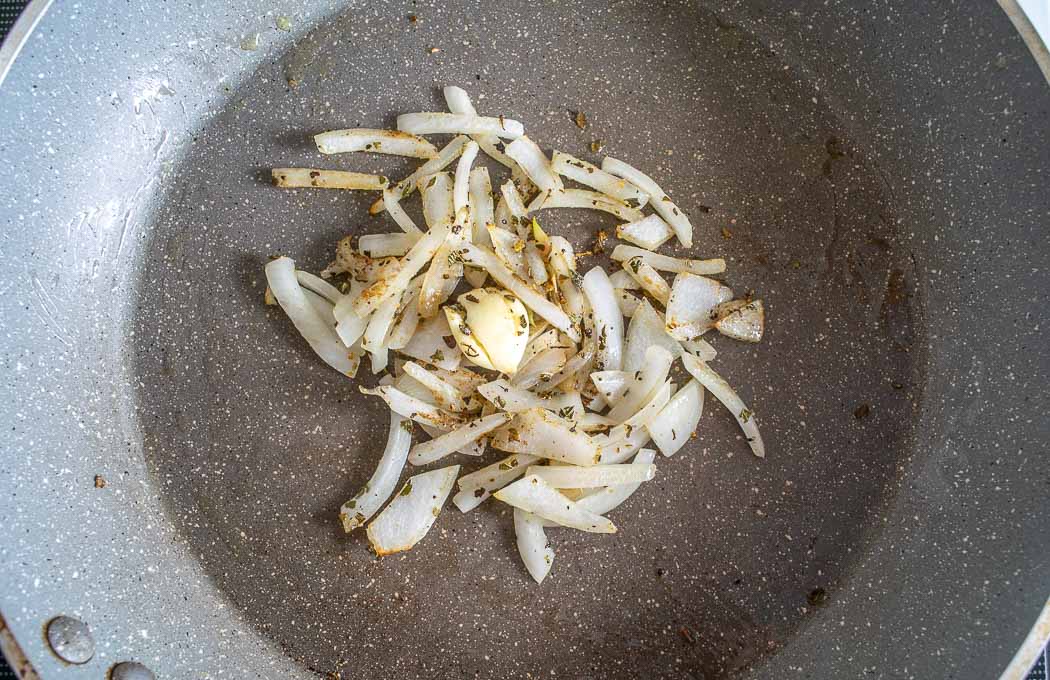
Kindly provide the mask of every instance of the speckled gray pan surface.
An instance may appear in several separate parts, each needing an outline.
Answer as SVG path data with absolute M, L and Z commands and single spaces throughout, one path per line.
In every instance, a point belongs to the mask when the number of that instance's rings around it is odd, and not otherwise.
M 861 3 L 585 3 L 358 3 L 318 6 L 232 4 L 208 19 L 182 6 L 55 3 L 0 89 L 0 155 L 15 171 L 0 200 L 4 390 L 0 568 L 0 611 L 45 677 L 99 677 L 117 661 L 140 660 L 164 677 L 737 677 L 993 678 L 1007 664 L 1050 589 L 1045 343 L 1050 93 L 1026 49 L 996 5 Z M 512 115 L 543 145 L 594 160 L 591 142 L 651 173 L 694 218 L 697 255 L 726 257 L 730 286 L 762 296 L 768 308 L 768 337 L 756 347 L 717 338 L 717 367 L 758 411 L 770 456 L 754 460 L 727 413 L 710 400 L 696 442 L 659 466 L 658 476 L 612 516 L 621 529 L 614 537 L 550 531 L 556 558 L 549 580 L 536 586 L 519 565 L 509 513 L 493 500 L 466 516 L 449 505 L 429 536 L 409 554 L 377 560 L 336 522 L 337 506 L 369 476 L 385 441 L 385 409 L 318 361 L 280 313 L 262 305 L 262 266 L 271 254 L 289 254 L 306 270 L 322 269 L 340 236 L 392 230 L 391 221 L 366 215 L 371 196 L 273 189 L 266 180 L 269 167 L 303 165 L 405 174 L 412 164 L 385 157 L 319 157 L 309 135 L 333 127 L 392 126 L 397 112 L 443 109 L 439 88 L 451 82 L 467 88 L 481 112 Z M 85 666 L 65 667 L 47 653 L 40 630 L 59 613 L 90 624 L 98 651 Z M 563 210 L 543 216 L 544 225 L 585 249 L 609 219 Z M 260 33 L 258 52 L 239 50 L 243 36 Z M 276 15 L 295 17 L 291 34 L 274 29 Z M 591 121 L 582 132 L 571 120 L 579 110 Z

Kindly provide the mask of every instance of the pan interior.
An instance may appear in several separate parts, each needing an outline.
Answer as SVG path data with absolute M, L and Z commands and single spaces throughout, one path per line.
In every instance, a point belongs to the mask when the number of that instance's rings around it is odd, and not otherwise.
M 899 250 L 896 216 L 875 163 L 855 145 L 829 104 L 799 73 L 741 27 L 689 4 L 652 10 L 650 3 L 543 3 L 519 14 L 501 3 L 423 8 L 373 2 L 319 27 L 273 64 L 267 64 L 200 132 L 157 216 L 136 317 L 138 395 L 149 464 L 174 520 L 212 578 L 252 623 L 308 669 L 358 678 L 399 671 L 433 676 L 546 674 L 655 676 L 677 669 L 707 678 L 731 675 L 782 646 L 806 617 L 830 600 L 874 536 L 908 450 L 921 383 L 916 371 L 920 321 L 909 259 Z M 390 157 L 320 157 L 309 136 L 332 127 L 393 127 L 397 112 L 444 109 L 439 89 L 448 83 L 466 87 L 481 113 L 519 118 L 538 143 L 596 162 L 591 143 L 649 172 L 694 219 L 697 256 L 727 258 L 726 282 L 740 295 L 752 290 L 767 304 L 768 333 L 757 347 L 713 337 L 719 356 L 713 364 L 759 414 L 769 458 L 753 459 L 728 413 L 709 396 L 697 438 L 672 459 L 658 458 L 658 475 L 612 516 L 620 533 L 601 537 L 562 529 L 548 532 L 557 557 L 549 580 L 536 586 L 520 566 L 507 508 L 492 500 L 467 516 L 448 505 L 427 539 L 407 555 L 375 560 L 361 534 L 344 536 L 336 520 L 337 507 L 370 476 L 386 440 L 387 410 L 315 358 L 279 311 L 263 306 L 263 264 L 274 254 L 290 254 L 304 270 L 317 271 L 327 263 L 336 241 L 346 234 L 397 231 L 391 219 L 366 215 L 372 195 L 326 191 L 280 191 L 266 181 L 271 166 L 310 166 L 406 174 L 414 164 Z M 587 250 L 597 229 L 616 225 L 598 214 L 561 211 L 542 216 L 544 226 Z M 573 123 L 578 111 L 586 113 L 585 130 Z M 480 463 L 461 458 L 466 472 Z

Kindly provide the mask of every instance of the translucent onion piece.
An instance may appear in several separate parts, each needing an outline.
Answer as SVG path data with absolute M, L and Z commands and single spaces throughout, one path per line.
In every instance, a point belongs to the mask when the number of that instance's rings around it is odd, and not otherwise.
M 391 386 L 382 385 L 373 389 L 359 387 L 360 391 L 364 394 L 378 396 L 382 398 L 392 410 L 408 419 L 445 430 L 452 430 L 464 423 L 464 419 L 460 416 L 445 411 L 435 406 Z
M 505 153 L 518 164 L 531 181 L 542 192 L 563 190 L 563 185 L 559 177 L 552 171 L 550 163 L 546 156 L 535 142 L 526 136 L 522 136 L 506 146 Z
M 523 252 L 527 266 L 531 281 L 536 285 L 541 286 L 547 282 L 549 278 L 544 260 L 538 249 L 536 242 L 531 240 L 525 242 Z
M 415 275 L 431 260 L 446 238 L 446 230 L 431 230 L 414 245 L 400 262 L 400 266 L 396 270 L 378 279 L 353 300 L 353 307 L 358 316 L 364 318 L 377 309 L 379 305 L 391 297 L 401 295 Z
M 620 400 L 612 408 L 607 415 L 611 419 L 621 423 L 637 412 L 651 397 L 653 393 L 666 379 L 673 360 L 672 354 L 659 345 L 652 345 L 646 349 L 644 364 L 635 376 L 635 380 L 628 386 Z
M 592 372 L 589 378 L 608 404 L 616 404 L 622 397 L 626 390 L 635 380 L 634 374 L 618 370 L 606 370 L 608 371 Z
M 437 156 L 423 164 L 407 177 L 396 184 L 394 190 L 398 191 L 402 200 L 417 190 L 417 184 L 419 179 L 443 170 L 454 160 L 458 157 L 469 138 L 461 135 L 455 138 L 439 151 Z M 370 214 L 377 214 L 385 209 L 384 201 L 380 199 L 369 208 Z
M 652 392 L 650 397 L 643 406 L 620 425 L 613 428 L 608 434 L 610 440 L 618 441 L 627 438 L 635 429 L 642 428 L 649 424 L 667 404 L 671 396 L 672 388 L 669 380 Z
M 641 482 L 606 487 L 577 501 L 577 505 L 596 514 L 603 515 L 619 506 L 631 496 L 641 486 Z M 655 458 L 655 451 L 651 449 L 641 449 L 635 456 L 632 464 L 639 465 L 651 464 Z
M 613 441 L 603 435 L 596 435 L 592 438 L 599 444 L 601 450 L 602 464 L 613 464 L 622 463 L 651 440 L 646 428 L 636 428 L 625 440 Z
M 720 258 L 701 260 L 692 260 L 676 258 L 651 252 L 641 248 L 620 244 L 614 249 L 611 255 L 611 259 L 622 262 L 640 256 L 644 261 L 657 270 L 677 273 L 686 272 L 702 275 L 710 275 L 722 273 L 726 268 L 724 259 Z
M 616 299 L 621 313 L 625 318 L 629 318 L 633 317 L 641 301 L 640 298 L 629 292 L 622 289 L 616 288 L 614 291 L 616 295 Z
M 530 277 L 524 254 L 524 243 L 518 235 L 502 228 L 491 225 L 488 228 L 489 239 L 497 256 L 515 275 L 523 280 L 528 281 Z
M 494 381 L 478 386 L 477 391 L 489 402 L 502 411 L 516 413 L 535 408 L 541 408 L 556 412 L 565 410 L 564 417 L 571 420 L 583 410 L 578 393 L 557 393 L 546 396 L 540 396 L 528 390 L 513 386 L 503 378 Z M 567 410 L 571 407 L 571 413 Z
M 502 117 L 486 117 L 474 115 L 436 112 L 419 112 L 399 115 L 397 119 L 397 129 L 417 135 L 438 134 L 458 134 L 473 135 L 478 134 L 495 135 L 502 138 L 515 139 L 524 135 L 524 128 L 520 122 Z
M 279 305 L 318 356 L 334 369 L 351 377 L 357 372 L 357 357 L 352 357 L 330 323 L 320 316 L 307 298 L 296 277 L 294 261 L 286 257 L 280 257 L 266 264 L 265 271 L 268 285 Z
M 587 298 L 592 311 L 596 346 L 595 363 L 595 370 L 618 370 L 622 367 L 624 330 L 623 317 L 620 311 L 612 284 L 603 269 L 595 267 L 583 277 L 582 289 Z
M 701 384 L 691 379 L 686 385 L 677 392 L 655 418 L 650 421 L 646 426 L 651 438 L 663 455 L 668 457 L 674 455 L 690 438 L 697 426 L 702 413 L 704 401 L 704 390 Z
M 371 546 L 379 557 L 410 549 L 427 534 L 439 514 L 452 488 L 460 467 L 455 465 L 412 476 L 385 509 L 366 529 Z
M 556 275 L 563 277 L 571 277 L 577 268 L 576 259 L 573 247 L 564 237 L 558 236 L 550 236 L 550 251 L 549 258 Z
M 506 203 L 506 207 L 512 217 L 519 219 L 519 223 L 527 217 L 528 212 L 516 187 L 512 180 L 509 180 L 500 186 L 501 195 Z
M 449 370 L 454 370 L 460 366 L 462 355 L 449 327 L 445 315 L 438 315 L 421 323 L 410 340 L 400 351 L 403 354 L 434 366 Z
M 648 202 L 649 196 L 640 189 L 627 181 L 602 170 L 592 164 L 556 150 L 552 156 L 551 167 L 557 174 L 584 185 L 634 207 L 641 208 Z
M 598 447 L 587 434 L 581 431 L 576 423 L 559 417 L 543 409 L 535 408 L 520 413 L 508 424 L 494 433 L 490 443 L 494 448 L 512 453 L 527 453 L 554 460 L 559 460 L 577 465 L 590 466 L 598 463 L 600 457 Z
M 458 388 L 417 363 L 409 361 L 402 366 L 405 373 L 428 389 L 433 396 L 433 403 L 442 408 L 459 413 L 466 411 L 464 394 Z
M 640 257 L 635 257 L 622 263 L 624 268 L 638 283 L 643 290 L 657 301 L 666 306 L 670 296 L 671 288 L 655 268 L 647 263 Z
M 424 219 L 429 229 L 447 229 L 452 223 L 456 215 L 453 196 L 454 188 L 454 180 L 448 172 L 438 172 L 420 178 L 419 183 L 423 206 Z
M 687 248 L 692 247 L 692 226 L 687 215 L 677 207 L 655 181 L 645 174 L 630 165 L 611 157 L 605 157 L 602 163 L 602 169 L 614 175 L 624 178 L 650 195 L 649 205 L 671 226 L 682 245 Z
M 469 180 L 469 199 L 471 207 L 471 241 L 482 246 L 491 246 L 487 225 L 494 224 L 494 211 L 491 182 L 487 168 L 482 166 L 472 169 Z M 464 275 L 473 287 L 483 287 L 486 276 L 484 270 L 469 268 Z
M 529 205 L 529 210 L 565 208 L 583 208 L 597 210 L 612 214 L 626 222 L 638 221 L 644 218 L 644 214 L 639 210 L 606 195 L 593 191 L 577 189 L 563 189 L 543 192 Z
M 422 234 L 422 232 L 407 213 L 400 205 L 398 192 L 388 188 L 383 191 L 383 200 L 387 211 L 394 220 L 403 231 L 408 234 Z
M 530 466 L 525 475 L 534 475 L 540 478 L 556 489 L 593 488 L 638 483 L 651 480 L 655 476 L 656 466 L 652 464 L 615 464 L 596 466 L 585 468 L 574 466 Z
M 314 188 L 381 191 L 387 187 L 388 179 L 384 176 L 345 171 L 327 170 L 308 168 L 274 168 L 271 172 L 274 185 L 283 188 Z
M 548 348 L 536 355 L 529 363 L 522 366 L 515 375 L 512 381 L 512 385 L 520 389 L 529 389 L 539 384 L 552 387 L 557 384 L 551 379 L 564 365 L 567 359 L 565 349 Z
M 348 533 L 358 527 L 363 526 L 387 500 L 395 487 L 408 456 L 412 440 L 412 423 L 395 412 L 391 412 L 388 436 L 385 448 L 376 469 L 370 479 L 355 496 L 343 504 L 340 510 L 340 517 L 344 530 Z
M 617 226 L 615 237 L 651 251 L 655 250 L 662 245 L 674 235 L 673 229 L 657 215 L 650 215 L 639 221 L 633 222 Z
M 495 492 L 524 474 L 527 467 L 540 458 L 527 454 L 515 454 L 460 478 L 458 484 L 461 490 L 453 497 L 453 503 L 464 513 L 474 509 Z
M 472 140 L 466 144 L 458 161 L 454 181 L 453 202 L 455 214 L 467 207 L 469 198 L 469 179 L 472 166 L 478 154 L 479 148 L 477 143 Z
M 319 152 L 323 154 L 332 154 L 352 152 L 367 152 L 411 157 L 423 159 L 429 159 L 437 157 L 438 149 L 428 141 L 418 136 L 399 131 L 357 128 L 328 131 L 314 136 L 314 140 Z
M 363 254 L 369 257 L 378 257 L 401 256 L 408 252 L 411 247 L 418 241 L 422 234 L 418 231 L 414 233 L 397 233 L 362 235 L 359 240 L 359 248 Z
M 733 295 L 731 290 L 717 281 L 703 276 L 683 272 L 676 275 L 667 306 L 665 326 L 668 334 L 677 339 L 686 340 L 694 339 L 713 327 L 714 323 L 712 313 L 716 306 L 731 299 Z
M 709 362 L 716 358 L 717 354 L 716 350 L 706 341 L 701 338 L 694 339 L 696 340 L 683 341 L 680 343 L 683 349 L 691 353 L 704 362 Z
M 764 308 L 761 300 L 756 299 L 746 304 L 715 322 L 715 328 L 722 334 L 737 340 L 756 343 L 761 340 L 764 332 Z
M 460 427 L 429 441 L 420 443 L 413 447 L 409 459 L 413 465 L 423 465 L 431 463 L 459 450 L 507 423 L 512 416 L 506 413 L 497 413 L 470 421 Z
M 762 459 L 765 455 L 765 447 L 757 426 L 757 422 L 753 411 L 749 409 L 724 379 L 699 359 L 689 354 L 682 354 L 682 362 L 689 373 L 706 388 L 733 414 L 741 428 L 754 454 Z
M 608 276 L 614 289 L 633 290 L 639 290 L 640 286 L 633 276 L 621 269 L 615 271 Z
M 640 369 L 644 362 L 647 348 L 654 345 L 659 345 L 669 352 L 674 360 L 682 353 L 682 348 L 677 341 L 666 332 L 664 317 L 656 311 L 648 301 L 643 299 L 638 304 L 627 330 L 627 341 L 624 360 L 624 370 L 632 373 Z
M 554 347 L 562 349 L 572 349 L 567 344 L 563 344 L 559 336 L 559 331 L 555 328 L 547 328 L 533 335 L 529 340 L 527 344 L 521 360 L 521 365 L 525 365 L 534 357 L 543 350 Z
M 544 520 L 536 515 L 516 507 L 514 513 L 514 524 L 517 548 L 527 570 L 534 580 L 538 583 L 542 583 L 550 571 L 554 558 L 554 551 L 549 545 L 544 529 Z
M 610 520 L 578 507 L 574 502 L 569 499 L 535 475 L 527 476 L 505 487 L 494 494 L 497 499 L 561 525 L 592 533 L 616 533 L 616 527 Z
M 469 95 L 461 88 L 454 86 L 446 86 L 443 91 L 450 112 L 459 114 L 478 115 L 470 100 Z M 498 136 L 486 134 L 474 134 L 470 136 L 478 143 L 481 150 L 498 162 L 507 167 L 514 167 L 514 162 L 497 148 L 500 141 Z

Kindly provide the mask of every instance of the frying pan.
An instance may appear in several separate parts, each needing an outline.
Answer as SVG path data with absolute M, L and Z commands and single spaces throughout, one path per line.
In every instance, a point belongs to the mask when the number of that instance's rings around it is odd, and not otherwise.
M 33 3 L 11 40 L 29 36 L 0 90 L 0 153 L 6 173 L 0 211 L 3 425 L 0 598 L 6 651 L 48 678 L 101 678 L 118 662 L 135 660 L 165 678 L 386 677 L 985 678 L 1022 673 L 1047 631 L 1047 618 L 1034 627 L 1050 592 L 1047 426 L 1047 221 L 1050 216 L 1050 88 L 1011 19 L 1020 16 L 1009 3 L 932 1 L 516 2 L 126 3 Z M 268 167 L 318 164 L 309 135 L 331 127 L 392 126 L 397 112 L 441 109 L 440 86 L 466 86 L 483 112 L 515 114 L 543 144 L 594 160 L 592 141 L 656 175 L 694 218 L 698 255 L 726 257 L 728 284 L 760 293 L 769 308 L 768 338 L 757 347 L 718 341 L 718 367 L 760 414 L 769 453 L 763 461 L 751 457 L 728 415 L 711 406 L 697 437 L 619 512 L 615 537 L 551 532 L 557 556 L 551 578 L 536 586 L 517 563 L 509 514 L 494 501 L 467 515 L 446 507 L 434 531 L 409 554 L 376 560 L 360 536 L 341 534 L 336 508 L 367 478 L 385 440 L 385 411 L 316 359 L 280 314 L 262 305 L 264 262 L 280 252 L 317 271 L 344 234 L 389 231 L 389 222 L 365 214 L 369 197 L 329 192 L 281 192 L 263 182 Z M 49 650 L 46 626 L 60 615 L 88 624 L 94 655 L 82 665 L 64 663 Z M 564 211 L 548 217 L 551 227 L 583 247 L 607 221 Z M 336 158 L 329 165 L 399 176 L 408 166 L 387 158 Z M 294 17 L 290 33 L 274 29 L 277 15 Z M 591 121 L 583 131 L 572 123 L 578 110 Z M 258 50 L 240 49 L 256 33 Z

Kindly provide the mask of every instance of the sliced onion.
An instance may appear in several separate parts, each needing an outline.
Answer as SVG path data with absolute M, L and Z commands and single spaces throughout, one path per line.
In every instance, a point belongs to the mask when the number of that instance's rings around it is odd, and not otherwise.
M 461 88 L 454 86 L 446 86 L 443 91 L 450 112 L 459 114 L 478 115 L 470 100 L 469 95 Z M 507 167 L 514 167 L 514 162 L 497 148 L 500 141 L 499 136 L 487 134 L 474 134 L 470 136 L 479 144 L 479 146 L 484 152 L 498 162 Z
M 401 295 L 415 275 L 431 260 L 446 238 L 447 230 L 431 230 L 421 238 L 400 261 L 400 265 L 395 272 L 378 279 L 353 300 L 353 308 L 358 316 L 364 318 L 377 309 L 379 305 L 391 297 Z
M 422 232 L 404 209 L 400 206 L 399 199 L 399 193 L 388 188 L 383 191 L 383 200 L 387 211 L 402 230 L 407 234 L 417 234 L 422 235 Z
M 610 520 L 578 507 L 574 502 L 569 499 L 535 475 L 527 476 L 494 493 L 496 498 L 511 505 L 561 525 L 592 533 L 616 533 L 616 527 Z
M 606 432 L 617 424 L 606 417 L 596 413 L 585 411 L 579 419 L 580 425 L 586 433 L 595 433 Z
M 556 489 L 593 488 L 638 483 L 651 480 L 655 476 L 656 466 L 652 464 L 614 464 L 586 467 L 557 465 L 547 466 L 530 466 L 525 475 L 535 475 Z
M 624 317 L 629 318 L 633 317 L 641 301 L 640 298 L 625 290 L 617 288 L 614 291 L 616 295 L 616 299 L 621 313 Z
M 591 209 L 606 212 L 614 215 L 623 221 L 630 222 L 638 221 L 644 218 L 644 214 L 639 210 L 606 195 L 593 191 L 577 189 L 556 189 L 543 192 L 529 205 L 530 212 L 541 209 L 574 208 L 580 208 Z
M 764 330 L 764 308 L 761 300 L 756 299 L 747 303 L 716 321 L 715 328 L 722 334 L 737 340 L 756 343 L 761 340 Z
M 608 370 L 590 373 L 590 379 L 608 404 L 615 404 L 620 400 L 627 389 L 635 380 L 634 374 L 618 370 Z
M 731 290 L 717 281 L 703 276 L 683 272 L 676 275 L 667 306 L 665 326 L 668 334 L 677 339 L 690 340 L 699 336 L 714 326 L 713 310 L 721 303 L 732 299 L 733 294 Z
M 677 273 L 686 272 L 701 275 L 711 275 L 724 272 L 726 268 L 724 259 L 720 258 L 701 260 L 692 260 L 676 258 L 651 252 L 641 248 L 620 244 L 614 249 L 611 255 L 611 259 L 623 262 L 638 257 L 657 270 Z
M 606 487 L 577 501 L 578 506 L 596 514 L 603 515 L 619 506 L 631 496 L 641 485 L 641 481 L 633 483 Z M 655 451 L 651 449 L 640 449 L 633 460 L 633 465 L 647 465 L 652 463 L 655 458 Z
M 387 347 L 392 350 L 401 350 L 410 342 L 418 327 L 420 319 L 418 304 L 418 290 L 408 289 L 402 296 L 400 306 L 392 327 L 387 337 L 386 342 Z
M 616 237 L 651 251 L 655 250 L 672 237 L 674 233 L 670 226 L 657 215 L 649 215 L 641 220 L 621 225 L 616 228 Z
M 494 433 L 491 439 L 491 444 L 494 448 L 512 453 L 527 453 L 554 460 L 559 460 L 578 465 L 589 466 L 598 463 L 600 453 L 597 446 L 586 433 L 580 431 L 576 423 L 559 417 L 543 409 L 536 408 L 519 413 L 514 420 Z
M 500 186 L 501 195 L 506 203 L 506 207 L 512 217 L 516 218 L 517 222 L 513 224 L 520 225 L 527 216 L 528 212 L 516 187 L 512 180 L 509 180 Z
M 551 167 L 555 173 L 584 185 L 634 207 L 641 208 L 648 202 L 649 198 L 647 194 L 629 182 L 602 170 L 592 164 L 562 152 L 555 151 L 552 156 Z
M 340 517 L 344 530 L 348 533 L 358 527 L 363 526 L 387 500 L 395 487 L 408 456 L 412 440 L 412 423 L 395 412 L 391 412 L 388 436 L 385 448 L 376 469 L 370 479 L 356 495 L 341 506 Z
M 469 181 L 469 200 L 471 207 L 471 231 L 470 240 L 474 243 L 484 246 L 491 246 L 487 225 L 494 224 L 494 210 L 491 183 L 487 167 L 481 166 L 471 170 Z M 467 279 L 473 287 L 483 287 L 487 275 L 484 270 L 470 268 L 464 273 Z
M 462 355 L 449 327 L 445 315 L 438 315 L 433 318 L 427 320 L 420 324 L 408 344 L 403 347 L 400 352 L 410 357 L 447 370 L 454 370 L 460 366 Z
M 297 270 L 296 275 L 297 280 L 302 287 L 315 293 L 323 298 L 332 305 L 338 304 L 344 296 L 337 288 L 320 277 L 308 272 Z
M 439 151 L 436 157 L 426 162 L 407 177 L 396 184 L 394 190 L 400 193 L 400 198 L 404 199 L 416 191 L 419 179 L 443 170 L 460 155 L 465 145 L 470 139 L 466 136 L 459 135 Z M 371 214 L 377 214 L 385 209 L 385 202 L 381 198 L 368 209 Z
M 655 268 L 647 263 L 640 257 L 635 257 L 622 263 L 624 270 L 634 278 L 645 292 L 666 307 L 670 296 L 671 288 Z
M 559 177 L 552 171 L 550 163 L 546 156 L 535 142 L 526 136 L 522 136 L 506 146 L 505 153 L 516 162 L 530 180 L 541 192 L 561 190 L 563 185 Z
M 632 373 L 640 369 L 644 362 L 646 350 L 651 346 L 656 345 L 661 346 L 671 354 L 672 360 L 682 354 L 682 348 L 676 340 L 667 334 L 664 323 L 664 317 L 657 312 L 648 301 L 643 299 L 639 303 L 628 327 L 627 334 L 627 342 L 624 360 L 624 370 Z
M 413 447 L 409 459 L 412 464 L 417 466 L 428 464 L 457 451 L 461 451 L 464 447 L 507 423 L 512 416 L 506 413 L 497 413 L 474 420 L 429 441 L 420 443 Z
M 659 345 L 652 345 L 646 349 L 644 364 L 635 376 L 635 380 L 627 387 L 622 397 L 607 414 L 609 418 L 621 423 L 637 412 L 652 396 L 654 391 L 665 382 L 673 360 L 671 353 Z
M 531 281 L 536 285 L 541 286 L 549 280 L 545 262 L 537 246 L 536 241 L 525 241 L 523 253 Z
M 313 136 L 318 150 L 323 154 L 334 154 L 352 152 L 365 152 L 403 156 L 425 159 L 431 159 L 437 156 L 438 149 L 428 141 L 418 136 L 399 131 L 357 128 L 329 131 Z
M 458 388 L 417 363 L 408 361 L 402 367 L 406 374 L 410 376 L 429 390 L 433 396 L 433 403 L 444 409 L 459 413 L 466 411 L 465 396 Z
M 622 423 L 609 431 L 608 436 L 610 440 L 617 441 L 625 439 L 636 429 L 645 427 L 656 417 L 669 401 L 672 391 L 672 384 L 668 381 L 651 393 L 650 398 L 633 414 Z
M 493 493 L 524 474 L 527 467 L 540 458 L 527 454 L 515 454 L 460 478 L 458 483 L 461 490 L 454 496 L 453 503 L 464 513 L 473 509 L 479 505 Z
M 552 381 L 552 377 L 564 366 L 567 358 L 565 349 L 548 348 L 539 353 L 527 364 L 520 367 L 513 379 L 512 384 L 519 389 L 529 389 L 541 383 L 545 386 L 554 387 L 557 383 Z
M 631 290 L 639 290 L 640 286 L 634 277 L 622 269 L 618 269 L 608 276 L 614 289 Z
M 595 435 L 593 438 L 600 447 L 601 453 L 601 464 L 617 464 L 625 461 L 650 441 L 649 432 L 644 428 L 636 428 L 624 439 L 613 441 L 606 435 Z
M 582 289 L 587 298 L 592 311 L 596 346 L 595 363 L 596 370 L 618 370 L 622 367 L 624 330 L 623 317 L 618 306 L 612 284 L 602 268 L 596 266 L 583 277 Z
M 472 166 L 478 154 L 479 148 L 478 144 L 472 140 L 466 144 L 459 159 L 455 173 L 453 197 L 454 212 L 457 213 L 468 206 L 469 196 L 469 179 Z
M 300 333 L 307 341 L 315 352 L 330 366 L 340 372 L 351 377 L 357 372 L 357 357 L 352 358 L 332 326 L 319 315 L 308 300 L 296 277 L 294 261 L 286 257 L 281 257 L 269 262 L 265 268 L 268 285 L 278 303 Z
M 369 257 L 377 257 L 402 256 L 419 240 L 422 234 L 418 231 L 414 233 L 397 233 L 362 235 L 359 240 L 359 247 L 363 254 Z
M 573 349 L 568 345 L 563 343 L 559 336 L 558 329 L 549 327 L 535 334 L 529 339 L 521 360 L 522 367 L 542 351 L 553 347 L 568 350 Z
M 480 134 L 495 135 L 502 138 L 515 139 L 524 135 L 524 128 L 520 122 L 502 117 L 486 117 L 474 115 L 437 112 L 422 112 L 398 115 L 397 126 L 399 130 L 419 135 L 436 134 L 464 134 L 469 135 Z
M 385 509 L 367 528 L 367 534 L 373 550 L 379 557 L 410 549 L 427 534 L 439 514 L 453 486 L 460 466 L 455 465 L 412 476 Z
M 536 515 L 516 507 L 514 513 L 514 524 L 517 548 L 528 572 L 537 583 L 542 583 L 550 571 L 554 558 L 554 551 L 549 545 L 544 529 L 544 520 Z
M 704 401 L 704 390 L 701 384 L 691 379 L 685 386 L 676 392 L 656 417 L 649 422 L 646 426 L 651 438 L 664 456 L 672 456 L 689 440 L 696 428 L 702 413 Z
M 704 362 L 709 362 L 716 358 L 717 353 L 713 346 L 701 338 L 692 340 L 682 341 L 680 344 L 683 349 L 691 353 Z
M 271 173 L 274 185 L 283 188 L 316 188 L 354 190 L 382 191 L 388 186 L 388 179 L 384 176 L 345 171 L 327 170 L 308 168 L 274 168 Z
M 443 410 L 433 405 L 412 396 L 394 387 L 382 385 L 372 389 L 361 387 L 360 391 L 364 394 L 378 396 L 382 398 L 393 411 L 411 420 L 445 430 L 452 430 L 465 422 L 462 417 Z
M 611 157 L 604 157 L 601 168 L 614 175 L 624 178 L 650 195 L 649 205 L 671 226 L 682 245 L 687 248 L 692 247 L 692 226 L 686 214 L 679 209 L 659 186 L 650 177 L 628 164 Z
M 576 258 L 573 247 L 564 237 L 558 236 L 550 236 L 550 250 L 549 257 L 553 270 L 558 276 L 565 277 L 570 277 L 577 271 Z
M 527 281 L 530 277 L 522 248 L 518 246 L 523 243 L 519 236 L 505 229 L 491 225 L 488 228 L 489 239 L 497 256 L 517 277 Z
M 447 229 L 452 223 L 456 215 L 454 204 L 454 180 L 448 172 L 438 172 L 420 178 L 418 183 L 422 198 L 424 219 L 429 229 Z
M 766 453 L 753 411 L 747 407 L 737 394 L 724 379 L 699 359 L 689 354 L 682 354 L 682 362 L 689 373 L 706 388 L 733 414 L 741 428 L 754 454 L 763 459 Z
M 479 386 L 476 390 L 489 402 L 502 411 L 516 413 L 535 408 L 541 408 L 556 412 L 565 410 L 565 418 L 572 420 L 577 415 L 583 411 L 578 393 L 554 393 L 547 396 L 541 396 L 522 388 L 516 387 L 502 378 Z

